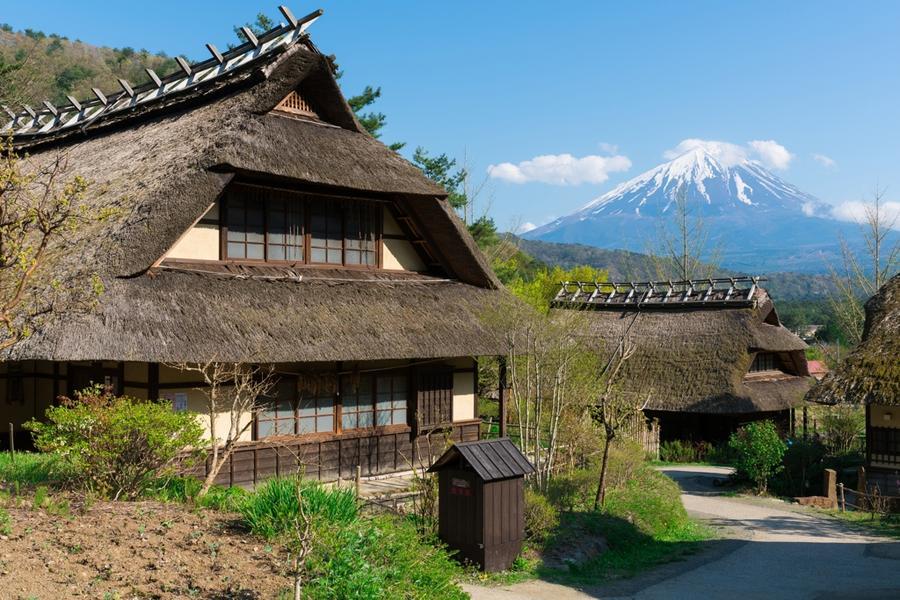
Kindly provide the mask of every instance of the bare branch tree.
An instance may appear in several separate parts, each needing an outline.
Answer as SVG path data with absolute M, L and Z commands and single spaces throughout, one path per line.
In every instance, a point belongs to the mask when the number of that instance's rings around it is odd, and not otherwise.
M 518 426 L 521 448 L 531 459 L 536 469 L 535 482 L 538 487 L 545 488 L 557 470 L 563 434 L 561 427 L 568 417 L 581 416 L 589 404 L 595 387 L 598 358 L 588 347 L 583 337 L 574 334 L 584 326 L 581 322 L 583 315 L 576 311 L 549 315 L 527 309 L 511 312 L 507 315 L 515 324 L 507 327 L 508 381 L 513 410 L 512 418 Z
M 304 487 L 299 476 L 296 481 L 296 491 L 298 503 L 298 510 L 288 542 L 291 564 L 291 573 L 294 584 L 294 600 L 302 600 L 303 580 L 306 559 L 313 550 L 314 537 L 311 516 L 307 513 L 303 496 Z
M 209 491 L 222 468 L 230 458 L 239 440 L 252 426 L 259 412 L 263 410 L 265 397 L 271 392 L 276 382 L 274 367 L 230 362 L 209 361 L 202 363 L 178 363 L 167 366 L 186 372 L 200 374 L 205 385 L 197 388 L 206 398 L 206 415 L 208 419 L 211 451 L 210 466 L 198 496 L 202 497 Z M 218 420 L 221 414 L 227 414 L 228 427 L 223 436 L 219 433 Z
M 872 202 L 865 205 L 863 220 L 858 222 L 866 247 L 865 252 L 861 257 L 855 254 L 845 240 L 841 238 L 841 265 L 828 265 L 835 290 L 830 297 L 829 301 L 838 323 L 848 342 L 854 345 L 861 341 L 865 316 L 863 304 L 866 299 L 874 295 L 881 287 L 900 267 L 900 241 L 891 244 L 890 237 L 900 218 L 900 212 L 891 216 L 886 209 L 884 200 L 886 189 L 875 185 Z
M 663 280 L 675 279 L 684 280 L 712 277 L 717 267 L 719 248 L 709 246 L 710 234 L 701 213 L 692 211 L 685 189 L 681 188 L 676 193 L 672 222 L 667 226 L 661 226 L 656 247 L 651 246 L 649 251 L 658 279 Z
M 641 313 L 635 313 L 630 323 L 624 326 L 621 335 L 617 341 L 616 347 L 601 371 L 600 377 L 604 382 L 604 387 L 593 410 L 593 416 L 602 425 L 605 436 L 601 465 L 594 505 L 594 510 L 599 510 L 605 501 L 608 465 L 610 449 L 626 421 L 642 408 L 635 405 L 629 395 L 618 393 L 615 386 L 622 368 L 635 352 L 635 347 L 629 338 L 629 331 Z
M 59 153 L 54 160 L 42 165 L 25 165 L 9 144 L 0 143 L 0 351 L 7 349 L 28 337 L 52 315 L 90 309 L 103 289 L 100 279 L 84 261 L 71 260 L 79 243 L 75 233 L 90 222 L 103 218 L 101 212 L 89 206 L 85 201 L 89 183 L 82 177 L 69 175 L 65 156 Z

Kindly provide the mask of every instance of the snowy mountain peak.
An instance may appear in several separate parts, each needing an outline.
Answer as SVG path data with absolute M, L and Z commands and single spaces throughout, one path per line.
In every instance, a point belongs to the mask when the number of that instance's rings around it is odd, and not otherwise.
M 555 242 L 578 243 L 604 248 L 618 248 L 641 252 L 657 245 L 661 228 L 672 222 L 675 201 L 684 193 L 690 213 L 703 217 L 710 244 L 722 246 L 722 264 L 749 272 L 763 272 L 767 270 L 822 270 L 827 261 L 840 255 L 839 239 L 855 240 L 854 245 L 860 243 L 857 227 L 831 219 L 830 206 L 786 182 L 735 145 L 686 139 L 677 150 L 666 154 L 668 161 L 627 181 L 588 203 L 577 211 L 528 232 L 526 238 Z
M 779 178 L 759 163 L 734 153 L 725 145 L 706 144 L 692 148 L 664 163 L 622 184 L 588 203 L 572 217 L 588 214 L 619 214 L 632 213 L 639 216 L 658 216 L 667 213 L 680 193 L 684 193 L 688 201 L 703 206 L 702 213 L 709 215 L 720 215 L 750 207 L 765 210 L 784 210 L 809 214 L 823 210 L 822 203 Z

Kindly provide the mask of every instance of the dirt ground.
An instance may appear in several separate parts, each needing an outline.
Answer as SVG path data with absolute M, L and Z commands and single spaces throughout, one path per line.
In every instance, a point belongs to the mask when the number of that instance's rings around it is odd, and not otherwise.
M 195 510 L 183 505 L 148 502 L 99 502 L 87 508 L 62 510 L 8 505 L 12 533 L 0 537 L 0 597 L 14 599 L 101 598 L 105 600 L 140 598 L 271 599 L 290 586 L 290 580 L 281 571 L 285 565 L 284 556 L 263 541 L 241 530 L 235 516 L 211 511 Z

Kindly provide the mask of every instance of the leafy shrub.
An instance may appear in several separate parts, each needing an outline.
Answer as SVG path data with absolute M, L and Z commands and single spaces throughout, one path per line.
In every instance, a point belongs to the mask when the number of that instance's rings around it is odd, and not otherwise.
M 830 455 L 838 456 L 861 451 L 865 432 L 865 411 L 861 407 L 844 405 L 829 407 L 820 407 L 822 412 L 818 422 L 821 441 Z
M 524 516 L 526 537 L 531 541 L 539 544 L 544 542 L 559 525 L 559 515 L 557 510 L 547 497 L 535 489 L 527 487 L 524 494 L 525 509 Z
M 47 423 L 32 420 L 25 426 L 32 431 L 38 449 L 55 454 L 64 465 L 74 483 L 88 491 L 117 498 L 134 498 L 140 496 L 157 479 L 173 476 L 197 455 L 185 453 L 188 448 L 200 448 L 202 429 L 193 414 L 173 411 L 168 405 L 109 395 L 98 385 L 76 395 L 76 401 L 65 399 L 62 405 L 48 408 L 46 412 Z
M 274 539 L 292 530 L 300 510 L 298 487 L 302 492 L 305 513 L 315 521 L 324 521 L 328 523 L 345 524 L 353 522 L 358 517 L 358 504 L 354 491 L 346 489 L 327 489 L 317 482 L 311 482 L 288 478 L 276 478 L 268 481 L 254 493 L 247 496 L 246 500 L 241 503 L 239 511 L 252 532 L 267 539 Z
M 757 493 L 762 494 L 766 492 L 768 484 L 768 480 L 782 468 L 781 463 L 787 448 L 786 444 L 781 438 L 775 425 L 770 421 L 757 421 L 744 426 L 730 436 L 729 447 L 735 455 L 734 465 L 738 476 L 747 478 L 756 485 Z
M 823 462 L 826 454 L 825 447 L 817 440 L 794 439 L 787 442 L 787 449 L 782 460 L 782 469 L 772 481 L 772 488 L 777 494 L 785 496 L 799 496 L 818 495 L 825 467 Z

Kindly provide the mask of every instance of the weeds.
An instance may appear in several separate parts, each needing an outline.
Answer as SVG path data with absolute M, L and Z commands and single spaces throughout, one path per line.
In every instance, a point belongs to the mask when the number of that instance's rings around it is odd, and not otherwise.
M 12 533 L 12 523 L 11 518 L 8 512 L 4 507 L 0 507 L 0 535 L 6 536 L 10 536 Z

